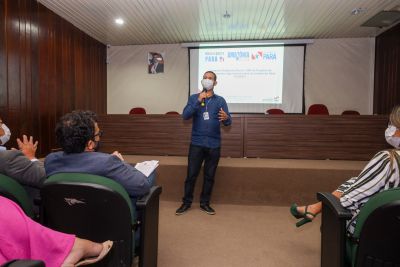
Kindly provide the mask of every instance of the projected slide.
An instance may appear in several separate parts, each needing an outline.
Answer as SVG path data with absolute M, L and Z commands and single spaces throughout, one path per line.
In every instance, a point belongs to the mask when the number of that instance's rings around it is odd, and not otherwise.
M 304 46 L 290 46 L 276 45 L 272 46 L 247 47 L 243 46 L 235 47 L 202 47 L 190 49 L 190 93 L 197 93 L 201 88 L 201 81 L 203 73 L 208 70 L 214 71 L 217 75 L 217 80 L 218 84 L 215 88 L 215 93 L 224 97 L 227 102 L 231 112 L 256 113 L 263 113 L 269 108 L 278 108 L 282 109 L 287 113 L 301 113 L 303 102 L 303 81 L 304 59 Z
M 206 70 L 212 69 L 218 74 L 218 90 L 219 94 L 223 95 L 228 103 L 257 103 L 282 104 L 282 79 L 284 50 L 283 47 L 274 47 L 254 48 L 251 47 L 247 48 L 204 49 L 199 50 L 199 71 L 198 75 L 200 78 Z

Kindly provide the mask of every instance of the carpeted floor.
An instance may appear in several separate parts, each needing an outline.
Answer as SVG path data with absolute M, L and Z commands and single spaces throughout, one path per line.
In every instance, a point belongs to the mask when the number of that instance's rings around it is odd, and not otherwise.
M 304 267 L 315 267 L 320 266 L 320 220 L 319 216 L 313 223 L 307 224 L 300 228 L 295 227 L 296 220 L 290 215 L 288 207 L 269 206 L 213 205 L 217 213 L 213 216 L 208 215 L 200 210 L 197 203 L 184 215 L 176 216 L 175 211 L 181 203 L 176 202 L 160 201 L 160 208 L 158 267 L 164 267 L 259 267 Z

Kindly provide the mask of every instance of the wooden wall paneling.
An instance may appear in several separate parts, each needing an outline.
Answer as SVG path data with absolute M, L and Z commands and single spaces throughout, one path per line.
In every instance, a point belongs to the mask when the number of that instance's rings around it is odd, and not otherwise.
M 96 105 L 96 109 L 97 113 L 102 114 L 106 114 L 107 112 L 107 67 L 106 62 L 107 54 L 107 50 L 106 46 L 102 46 L 104 47 L 98 47 L 97 46 L 95 60 L 96 58 L 95 67 L 96 65 L 95 74 L 95 83 L 94 87 L 97 88 L 100 93 L 101 91 L 101 97 L 96 97 L 97 101 Z
M 85 60 L 84 61 L 84 67 L 87 72 L 87 77 L 85 77 L 84 82 L 84 87 L 83 87 L 87 92 L 85 96 L 85 109 L 91 109 L 95 105 L 91 104 L 91 99 L 95 100 L 93 91 L 94 91 L 92 87 L 91 88 L 92 83 L 91 82 L 93 78 L 93 67 L 90 60 L 92 53 L 91 43 L 89 39 L 88 38 L 84 38 L 86 43 L 85 47 L 84 56 Z
M 6 32 L 7 36 L 6 43 L 7 51 L 6 49 L 7 59 L 7 89 L 6 87 L 7 95 L 8 115 L 5 122 L 11 130 L 22 124 L 21 123 L 19 113 L 21 102 L 21 82 L 20 61 L 24 56 L 24 52 L 20 46 L 20 23 L 19 8 L 20 1 L 8 2 L 6 13 Z M 16 145 L 15 139 L 16 135 L 14 134 L 7 146 L 10 147 L 15 147 Z
M 88 44 L 87 49 L 87 54 L 86 52 L 87 57 L 86 68 L 90 71 L 88 79 L 86 80 L 87 84 L 86 88 L 89 90 L 89 94 L 86 98 L 87 108 L 88 109 L 96 111 L 97 102 L 96 97 L 96 88 L 94 87 L 95 73 L 95 66 L 93 60 L 95 55 L 96 55 L 95 51 L 95 47 L 92 41 L 88 38 L 87 39 Z
M 391 148 L 384 139 L 384 132 L 387 126 L 388 117 L 363 115 L 353 116 L 349 115 L 345 116 L 335 115 L 328 116 L 286 115 L 263 116 L 249 115 L 234 115 L 232 127 L 222 128 L 222 157 L 250 157 L 273 158 L 308 159 L 365 160 L 369 160 L 374 154 L 383 149 Z M 99 126 L 105 132 L 101 140 L 101 149 L 105 152 L 111 152 L 118 150 L 124 154 L 147 155 L 166 155 L 187 156 L 191 133 L 191 121 L 183 121 L 180 116 L 151 115 L 101 115 L 99 119 Z
M 24 105 L 21 118 L 22 118 L 23 123 L 21 126 L 21 134 L 33 135 L 32 129 L 35 127 L 33 123 L 34 119 L 32 111 L 32 102 L 33 97 L 32 90 L 32 63 L 37 60 L 32 52 L 32 35 L 35 34 L 33 28 L 37 27 L 36 26 L 33 21 L 32 14 L 31 10 L 35 10 L 36 4 L 31 2 L 24 1 L 24 28 L 25 48 L 24 46 L 25 56 L 24 66 L 25 67 L 21 68 L 21 73 L 25 73 L 25 82 L 22 88 L 25 94 Z
M 79 97 L 81 101 L 79 106 L 78 109 L 89 109 L 89 102 L 91 95 L 91 91 L 88 85 L 90 80 L 91 69 L 88 63 L 89 55 L 89 51 L 88 46 L 90 45 L 87 38 L 85 36 L 81 36 L 80 40 L 84 45 L 81 47 L 80 54 L 81 59 L 79 65 L 81 74 L 79 77 L 79 84 L 78 91 L 80 95 L 80 97 Z
M 30 8 L 29 12 L 30 16 L 30 49 L 29 53 L 31 56 L 31 60 L 29 72 L 30 72 L 31 80 L 30 88 L 31 94 L 30 107 L 32 108 L 28 111 L 31 115 L 30 120 L 31 118 L 30 126 L 33 128 L 29 128 L 27 134 L 34 136 L 39 142 L 39 148 L 38 155 L 42 151 L 42 156 L 45 151 L 40 149 L 42 143 L 47 142 L 40 135 L 41 131 L 40 124 L 40 106 L 44 104 L 42 101 L 40 93 L 40 72 L 39 70 L 40 66 L 39 62 L 40 52 L 40 48 L 39 44 L 40 38 L 39 34 L 40 32 L 40 23 L 39 19 L 40 7 L 38 3 L 33 1 L 28 1 Z
M 53 89 L 55 93 L 52 102 L 54 106 L 52 110 L 52 124 L 54 128 L 59 116 L 61 116 L 64 110 L 64 106 L 63 103 L 64 99 L 63 86 L 64 78 L 63 61 L 65 57 L 63 49 L 64 48 L 63 39 L 64 38 L 63 33 L 62 27 L 64 26 L 62 21 L 58 20 L 54 26 L 56 35 L 55 51 L 56 55 L 54 61 L 55 59 L 56 78 L 54 82 L 54 87 Z M 55 142 L 55 135 L 53 134 L 53 138 L 53 142 Z M 53 132 L 54 134 L 54 129 Z
M 82 48 L 83 37 L 79 35 L 74 35 L 74 75 L 75 79 L 74 84 L 75 95 L 74 104 L 74 108 L 81 109 L 83 105 L 83 72 L 82 66 L 83 62 L 82 53 L 83 46 Z
M 106 80 L 97 78 L 106 76 L 105 60 L 106 54 L 106 46 L 88 36 L 34 0 L 2 0 L 0 6 L 0 114 L 12 132 L 12 140 L 7 144 L 9 148 L 16 145 L 15 138 L 21 136 L 22 133 L 32 135 L 39 140 L 39 155 L 44 156 L 55 146 L 54 126 L 60 116 L 75 109 L 96 109 L 104 113 L 106 109 Z M 93 66 L 101 63 L 99 67 Z
M 82 100 L 82 105 L 79 109 L 87 109 L 91 108 L 89 103 L 92 93 L 89 86 L 91 77 L 91 71 L 89 58 L 90 52 L 90 48 L 89 50 L 90 43 L 88 39 L 84 35 L 82 39 L 84 45 L 82 49 L 82 55 L 81 70 L 83 74 L 81 78 L 82 85 L 81 89 L 82 91 L 82 95 L 81 95 L 83 102 Z
M 73 103 L 75 98 L 74 91 L 74 82 L 75 76 L 73 64 L 74 54 L 74 46 L 73 37 L 70 24 L 62 20 L 62 28 L 66 30 L 62 31 L 61 59 L 61 63 L 62 75 L 60 87 L 59 102 L 62 107 L 57 114 L 57 118 L 61 117 L 64 114 L 71 111 L 73 108 Z
M 100 128 L 104 131 L 104 135 L 101 140 L 101 150 L 107 152 L 112 152 L 117 150 L 125 154 L 148 155 L 162 155 L 187 156 L 190 142 L 192 125 L 191 120 L 185 121 L 179 116 L 155 115 L 105 115 L 100 117 L 99 124 Z M 242 117 L 233 118 L 232 126 L 222 128 L 222 140 L 221 157 L 243 157 L 243 140 L 242 136 L 243 126 Z
M 27 116 L 28 112 L 27 107 L 27 102 L 31 100 L 27 98 L 27 76 L 28 74 L 26 70 L 27 61 L 29 58 L 29 50 L 27 50 L 27 31 L 30 31 L 27 28 L 27 1 L 20 1 L 19 8 L 20 17 L 19 18 L 19 52 L 20 56 L 19 65 L 20 71 L 19 69 L 20 77 L 20 104 L 19 102 L 20 107 L 18 119 L 20 120 L 19 127 L 20 132 L 27 132 L 28 125 L 27 124 L 28 120 Z
M 276 158 L 309 159 L 368 160 L 378 151 L 389 147 L 386 142 L 384 136 L 384 132 L 387 126 L 387 116 L 323 116 L 277 115 L 264 118 L 260 117 L 246 117 L 245 133 L 245 139 L 244 143 L 245 147 L 244 156 L 249 157 Z
M 106 46 L 96 46 L 94 40 L 89 40 L 88 51 L 88 55 L 90 55 L 90 59 L 87 63 L 88 65 L 87 67 L 90 71 L 90 79 L 87 81 L 89 82 L 90 94 L 87 103 L 89 109 L 93 110 L 99 114 L 106 114 L 107 91 L 106 84 L 107 86 L 106 73 Z
M 375 68 L 374 91 L 374 114 L 389 114 L 394 105 L 400 105 L 400 23 L 398 25 L 381 34 L 376 38 L 375 51 Z
M 244 156 L 243 149 L 243 141 L 244 141 L 243 137 L 244 117 L 240 116 L 232 115 L 232 124 L 226 128 L 225 126 L 221 127 L 221 140 L 222 138 L 221 147 L 221 157 L 230 157 L 239 158 Z
M 39 15 L 38 19 L 39 31 L 39 88 L 39 117 L 38 122 L 40 131 L 38 137 L 40 141 L 39 146 L 40 151 L 44 151 L 48 150 L 48 145 L 50 141 L 49 128 L 50 130 L 49 119 L 50 114 L 49 110 L 50 106 L 49 105 L 48 91 L 51 90 L 49 83 L 50 64 L 51 50 L 51 30 L 49 27 L 49 23 L 51 23 L 50 14 L 49 12 L 46 12 L 46 8 L 40 5 L 39 6 Z
M 91 62 L 91 70 L 92 74 L 91 76 L 91 80 L 92 96 L 93 99 L 97 99 L 96 96 L 96 88 L 98 88 L 98 81 L 100 77 L 101 76 L 96 75 L 97 72 L 99 67 L 98 64 L 100 63 L 98 59 L 97 61 L 93 62 Z M 91 58 L 93 59 L 98 58 L 99 52 L 98 54 L 99 49 L 92 44 L 90 49 L 91 53 Z M 102 114 L 103 113 L 99 112 L 101 110 L 100 105 L 101 101 L 93 101 L 93 103 L 91 103 L 91 109 L 94 110 L 100 114 Z
M 50 54 L 49 58 L 48 89 L 48 101 L 47 105 L 49 110 L 47 134 L 48 136 L 48 144 L 54 144 L 56 139 L 54 132 L 55 125 L 57 118 L 57 96 L 59 93 L 59 87 L 58 87 L 60 79 L 60 71 L 57 64 L 58 59 L 60 58 L 61 52 L 59 45 L 60 41 L 61 30 L 59 26 L 59 21 L 58 16 L 53 13 L 50 13 L 49 19 L 50 38 L 49 43 L 50 45 L 49 50 Z M 48 145 L 46 148 L 48 150 L 52 148 Z
M 104 131 L 104 135 L 101 140 L 101 150 L 107 152 L 112 152 L 116 150 L 124 154 L 149 155 L 175 155 L 180 156 L 187 155 L 190 142 L 191 125 L 191 121 L 183 121 L 180 116 L 150 115 L 105 115 L 99 117 L 99 127 Z
M 102 93 L 102 97 L 100 97 L 96 98 L 100 100 L 100 106 L 98 112 L 102 114 L 106 114 L 107 112 L 107 67 L 106 63 L 107 57 L 107 50 L 106 46 L 102 46 L 104 47 L 99 47 L 100 58 L 100 62 L 98 64 L 99 68 L 100 66 L 100 70 L 97 74 L 99 77 L 99 81 L 101 81 L 100 85 L 99 83 L 99 88 L 101 88 L 100 92 Z
M 97 85 L 96 81 L 100 78 L 96 73 L 97 69 L 97 65 L 96 62 L 91 61 L 93 62 L 90 62 L 90 69 L 91 73 L 90 74 L 90 78 L 89 83 L 90 81 L 91 94 L 89 100 L 90 109 L 96 111 L 97 113 L 100 109 L 98 104 L 102 101 L 97 100 L 96 96 Z M 97 51 L 98 50 L 94 45 L 91 41 L 89 50 L 90 54 L 90 58 L 94 60 L 98 54 Z M 97 101 L 91 101 L 91 99 L 93 99 Z M 100 111 L 99 114 L 101 114 Z
M 7 36 L 6 23 L 7 19 L 6 14 L 6 10 L 8 2 L 4 1 L 0 1 L 0 117 L 6 122 L 8 118 L 7 112 L 8 114 L 8 103 L 7 98 L 8 100 L 7 85 Z

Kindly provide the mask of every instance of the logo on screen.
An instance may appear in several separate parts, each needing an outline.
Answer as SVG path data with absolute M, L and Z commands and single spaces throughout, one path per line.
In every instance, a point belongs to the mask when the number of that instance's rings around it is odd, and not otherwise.
M 236 61 L 244 60 L 248 60 L 250 56 L 249 52 L 247 51 L 236 51 L 234 52 L 228 52 L 228 58 L 232 58 L 237 60 Z
M 277 59 L 276 54 L 275 52 L 269 52 L 257 51 L 256 53 L 251 55 L 251 59 L 254 60 L 259 60 L 268 61 L 275 60 Z

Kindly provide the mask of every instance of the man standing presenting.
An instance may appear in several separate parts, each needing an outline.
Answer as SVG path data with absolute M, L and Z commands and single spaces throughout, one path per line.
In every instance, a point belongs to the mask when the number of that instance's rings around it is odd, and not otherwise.
M 217 83 L 217 77 L 215 73 L 211 71 L 204 72 L 202 83 L 203 89 L 201 93 L 191 95 L 185 108 L 184 108 L 182 116 L 185 120 L 193 118 L 191 143 L 189 148 L 187 176 L 185 181 L 183 203 L 176 211 L 176 215 L 181 215 L 187 211 L 191 206 L 193 199 L 194 186 L 202 164 L 204 160 L 204 178 L 202 191 L 200 199 L 200 209 L 210 215 L 214 215 L 215 211 L 210 206 L 210 200 L 214 182 L 214 178 L 220 156 L 221 136 L 220 129 L 221 121 L 224 126 L 231 125 L 231 119 L 226 102 L 224 98 L 215 94 L 213 90 Z

